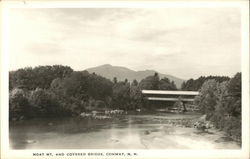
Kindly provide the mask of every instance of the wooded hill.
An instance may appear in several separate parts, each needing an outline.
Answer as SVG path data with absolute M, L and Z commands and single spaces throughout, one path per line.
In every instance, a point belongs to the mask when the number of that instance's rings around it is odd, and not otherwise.
M 123 81 L 126 79 L 130 82 L 131 82 L 135 79 L 138 81 L 140 81 L 148 76 L 154 75 L 153 74 L 158 71 L 150 70 L 145 70 L 135 71 L 126 67 L 117 66 L 109 65 L 111 64 L 107 64 L 103 65 L 86 69 L 89 73 L 93 73 L 95 72 L 97 74 L 107 78 L 111 80 L 113 80 L 114 77 L 116 77 L 118 81 Z M 165 78 L 165 77 L 172 81 L 174 81 L 175 84 L 178 89 L 181 88 L 181 85 L 184 80 L 182 79 L 171 75 L 165 74 L 158 72 L 159 77 L 161 78 Z

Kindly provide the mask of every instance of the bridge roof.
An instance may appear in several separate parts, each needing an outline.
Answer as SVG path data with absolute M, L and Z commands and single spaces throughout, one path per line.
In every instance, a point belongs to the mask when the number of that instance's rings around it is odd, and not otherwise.
M 142 90 L 142 94 L 156 94 L 171 95 L 194 95 L 194 96 L 199 94 L 199 92 L 197 91 L 172 91 L 158 90 Z

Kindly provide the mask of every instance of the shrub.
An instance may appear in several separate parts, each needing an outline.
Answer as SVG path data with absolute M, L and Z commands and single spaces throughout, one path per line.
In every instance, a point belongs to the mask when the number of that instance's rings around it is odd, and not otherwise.
M 14 89 L 14 90 L 10 92 L 9 99 L 9 118 L 14 120 L 15 119 L 17 120 L 23 118 L 27 118 L 31 117 L 31 107 L 28 100 L 25 95 L 25 92 L 21 89 Z
M 32 105 L 34 109 L 34 115 L 39 116 L 48 116 L 59 115 L 60 117 L 60 114 L 62 111 L 60 107 L 59 102 L 57 99 L 55 94 L 49 91 L 38 88 L 36 90 L 31 92 L 30 97 L 30 102 Z

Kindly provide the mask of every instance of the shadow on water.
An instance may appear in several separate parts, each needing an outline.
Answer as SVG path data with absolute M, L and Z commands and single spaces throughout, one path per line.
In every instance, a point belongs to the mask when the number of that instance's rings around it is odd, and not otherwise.
M 213 134 L 214 134 L 214 132 L 206 131 L 198 131 L 194 132 L 195 134 L 200 135 Z
M 24 131 L 28 131 L 27 130 L 23 130 L 22 133 L 18 134 L 20 133 L 10 133 L 10 139 L 16 142 L 10 142 L 10 147 L 12 147 L 14 149 L 26 149 L 26 147 L 28 143 L 26 142 L 29 138 L 28 137 L 28 133 Z
M 91 119 L 71 118 L 52 118 L 48 119 L 35 119 L 27 121 L 23 121 L 11 122 L 9 126 L 10 134 L 9 132 L 10 140 L 10 147 L 14 149 L 24 149 L 28 146 L 32 144 L 36 144 L 37 140 L 41 140 L 37 136 L 37 134 L 43 134 L 42 138 L 46 138 L 46 134 L 48 136 L 55 134 L 59 134 L 58 135 L 54 135 L 54 137 L 59 137 L 60 135 L 64 136 L 84 133 L 97 132 L 101 130 L 102 129 L 108 129 L 111 127 L 106 123 L 111 123 L 111 121 L 100 121 Z
M 103 148 L 107 149 L 128 148 L 144 148 L 150 146 L 157 148 L 165 147 L 166 148 L 185 147 L 185 145 L 179 143 L 179 140 L 188 141 L 198 139 L 197 136 L 205 140 L 207 136 L 213 137 L 213 132 L 198 132 L 193 130 L 193 128 L 188 127 L 193 118 L 198 118 L 194 115 L 165 114 L 163 115 L 126 115 L 117 116 L 111 119 L 106 119 L 100 120 L 89 118 L 81 118 L 77 117 L 73 118 L 57 118 L 37 119 L 15 122 L 10 122 L 10 144 L 12 149 L 51 148 L 55 149 L 60 148 L 96 148 L 94 149 Z M 224 137 L 216 142 L 224 141 Z M 186 127 L 181 126 L 180 123 L 184 123 Z M 174 139 L 178 136 L 178 140 Z M 200 144 L 200 141 L 196 142 Z
M 233 139 L 229 137 L 221 137 L 218 139 L 214 141 L 218 143 L 222 142 L 226 142 L 233 141 Z

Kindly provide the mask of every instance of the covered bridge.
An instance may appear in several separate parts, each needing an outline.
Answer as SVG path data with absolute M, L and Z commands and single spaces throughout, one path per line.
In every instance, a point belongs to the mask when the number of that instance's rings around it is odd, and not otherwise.
M 186 108 L 185 103 L 188 102 L 193 102 L 195 97 L 195 96 L 199 95 L 199 92 L 197 91 L 175 91 L 157 90 L 142 90 L 142 92 L 144 99 L 151 101 L 181 101 L 183 104 L 183 111 L 187 111 Z

